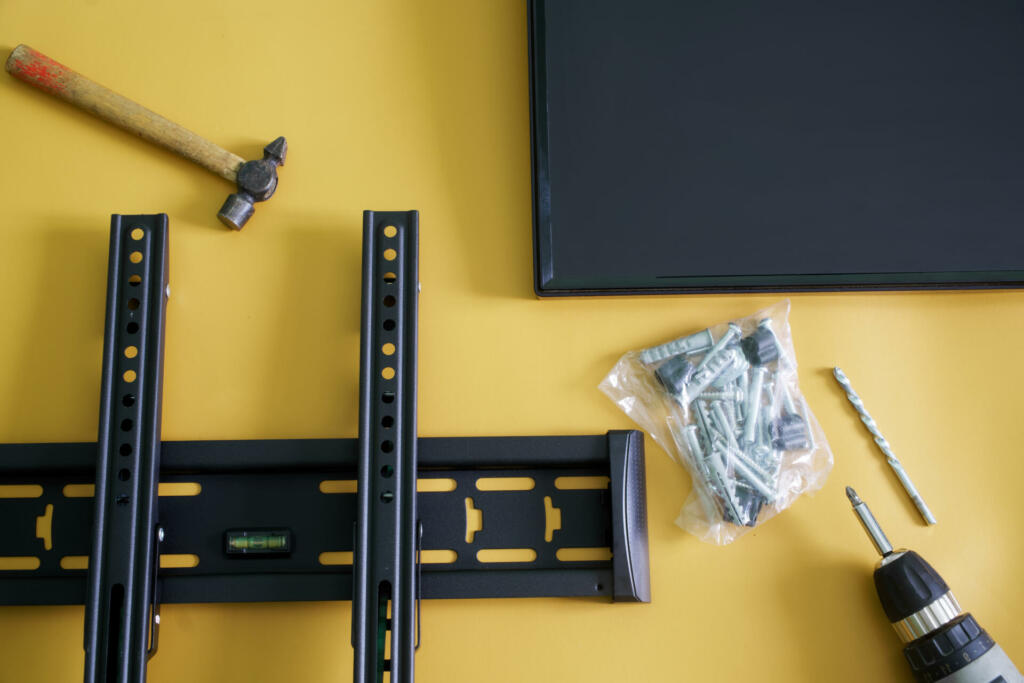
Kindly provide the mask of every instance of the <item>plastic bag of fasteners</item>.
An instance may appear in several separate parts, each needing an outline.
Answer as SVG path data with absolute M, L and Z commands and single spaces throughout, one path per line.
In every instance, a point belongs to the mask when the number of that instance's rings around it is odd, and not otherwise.
M 799 390 L 796 359 L 788 322 L 789 300 L 744 318 L 700 330 L 656 346 L 624 354 L 599 387 L 677 461 L 686 467 L 693 480 L 693 488 L 675 523 L 706 542 L 724 545 L 790 506 L 801 494 L 822 488 L 834 459 L 819 424 Z

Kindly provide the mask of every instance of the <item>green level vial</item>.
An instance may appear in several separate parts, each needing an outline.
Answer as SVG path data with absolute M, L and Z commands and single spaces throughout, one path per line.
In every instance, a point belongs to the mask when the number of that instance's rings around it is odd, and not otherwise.
M 291 531 L 286 529 L 238 529 L 225 532 L 225 552 L 229 555 L 275 555 L 290 554 L 292 547 Z

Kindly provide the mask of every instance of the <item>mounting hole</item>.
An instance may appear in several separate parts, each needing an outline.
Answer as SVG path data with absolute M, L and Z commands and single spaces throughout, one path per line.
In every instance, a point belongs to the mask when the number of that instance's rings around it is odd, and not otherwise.
M 390 465 L 384 465 L 381 469 L 381 475 L 386 478 L 392 477 L 394 472 L 394 468 Z
M 130 262 L 136 264 L 140 263 L 143 258 L 143 253 L 139 251 L 135 251 L 130 253 L 129 258 Z
M 138 348 L 135 346 L 129 346 L 125 348 L 124 353 L 125 357 L 130 359 L 135 358 L 138 354 Z
M 394 423 L 394 418 L 391 416 L 384 416 L 381 421 L 381 425 L 385 428 L 389 428 L 393 427 Z
M 137 274 L 134 274 L 129 277 L 128 281 L 131 286 L 138 286 L 142 280 L 141 276 Z
M 122 481 L 126 481 L 130 478 L 131 474 L 130 475 L 130 470 L 126 468 L 122 468 L 118 473 L 118 478 Z
M 133 423 L 131 419 L 122 419 L 121 426 L 122 431 L 129 431 L 133 428 Z
M 115 499 L 116 504 L 122 506 L 127 505 L 130 501 L 130 497 L 126 494 L 118 494 Z
M 393 238 L 397 233 L 397 227 L 389 225 L 384 228 L 384 235 L 389 238 Z
M 131 394 L 125 394 L 122 399 L 122 404 L 126 407 L 130 407 L 134 405 L 136 399 L 135 395 Z
M 131 298 L 127 303 L 127 307 L 131 310 L 137 310 L 140 305 L 139 299 L 135 298 Z
M 383 403 L 388 404 L 394 403 L 395 397 L 395 392 L 383 392 L 381 399 Z
M 394 449 L 394 444 L 391 440 L 386 440 L 381 443 L 381 451 L 388 453 L 392 452 Z
M 386 319 L 383 323 L 383 329 L 387 331 L 391 331 L 395 329 L 396 324 L 393 319 Z
M 137 241 L 142 239 L 144 235 L 144 231 L 140 228 L 136 228 L 131 231 L 130 235 L 132 239 Z
M 389 366 L 382 369 L 381 376 L 386 380 L 390 380 L 394 378 L 396 373 L 395 374 L 395 369 Z
M 135 370 L 128 370 L 123 373 L 123 378 L 125 382 L 131 383 L 135 381 L 137 376 Z
M 122 456 L 130 456 L 133 450 L 130 444 L 125 443 L 120 446 L 119 451 Z
M 126 331 L 130 334 L 134 334 L 138 332 L 139 328 L 138 323 L 133 321 L 128 323 L 126 327 Z
M 393 307 L 396 302 L 396 298 L 392 295 L 387 295 L 383 298 L 383 302 L 386 307 Z
M 383 251 L 383 256 L 386 261 L 394 261 L 397 257 L 397 250 L 389 248 Z
M 382 353 L 387 356 L 391 356 L 395 353 L 396 349 L 395 345 L 392 343 L 385 343 L 382 347 Z
M 386 272 L 383 277 L 384 282 L 387 284 L 392 284 L 396 281 L 397 277 L 394 272 Z
M 603 590 L 603 586 L 602 584 L 597 584 L 595 587 L 596 592 L 597 591 L 599 591 Z
M 385 491 L 381 493 L 380 498 L 382 502 L 387 503 L 391 503 L 394 498 L 393 492 L 389 491 Z

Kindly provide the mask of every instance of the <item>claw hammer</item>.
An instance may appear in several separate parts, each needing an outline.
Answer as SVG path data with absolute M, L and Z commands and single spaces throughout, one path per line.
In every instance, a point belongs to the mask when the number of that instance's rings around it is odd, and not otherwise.
M 240 230 L 254 213 L 254 203 L 270 199 L 277 186 L 277 167 L 283 165 L 287 152 L 287 143 L 284 137 L 278 137 L 265 147 L 263 158 L 248 161 L 121 95 L 87 78 L 26 45 L 19 45 L 11 53 L 6 63 L 6 70 L 16 78 L 151 142 L 164 147 L 226 179 L 237 184 L 237 191 L 229 195 L 217 216 L 229 228 Z

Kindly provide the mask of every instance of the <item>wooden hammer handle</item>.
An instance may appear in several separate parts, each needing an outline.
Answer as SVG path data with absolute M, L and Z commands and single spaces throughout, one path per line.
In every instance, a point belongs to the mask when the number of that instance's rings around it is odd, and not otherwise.
M 26 45 L 20 45 L 13 50 L 6 63 L 6 70 L 15 77 L 43 91 L 62 99 L 123 129 L 171 150 L 232 182 L 236 182 L 237 170 L 244 160 L 181 126 L 155 113 L 133 101 L 87 78 Z

